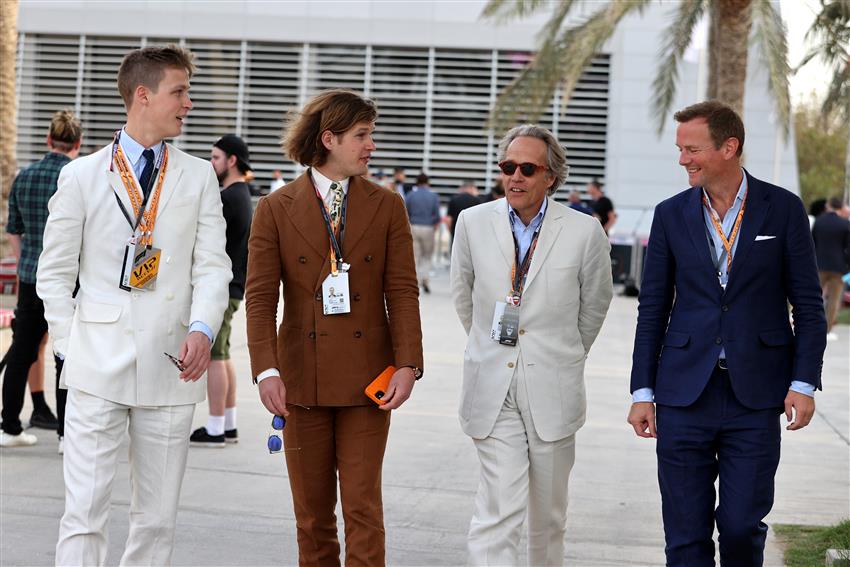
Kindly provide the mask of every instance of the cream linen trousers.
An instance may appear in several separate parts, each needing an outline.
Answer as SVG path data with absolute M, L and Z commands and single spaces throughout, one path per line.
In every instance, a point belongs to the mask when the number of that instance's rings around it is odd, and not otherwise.
M 563 566 L 569 475 L 575 460 L 575 434 L 550 443 L 541 440 L 535 430 L 528 401 L 524 368 L 520 355 L 509 390 L 490 436 L 483 439 L 473 439 L 480 462 L 480 477 L 468 539 L 468 566 L 517 566 L 522 525 L 528 512 L 528 566 Z

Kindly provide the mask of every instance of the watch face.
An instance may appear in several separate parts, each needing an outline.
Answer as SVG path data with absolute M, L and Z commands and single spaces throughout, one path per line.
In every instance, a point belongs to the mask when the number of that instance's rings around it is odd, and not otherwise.
M 414 377 L 417 379 L 421 378 L 423 374 L 423 371 L 419 368 L 415 368 L 413 369 L 414 373 Z

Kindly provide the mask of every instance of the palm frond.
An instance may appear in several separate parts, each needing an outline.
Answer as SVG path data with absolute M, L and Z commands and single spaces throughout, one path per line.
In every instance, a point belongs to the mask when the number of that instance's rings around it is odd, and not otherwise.
M 705 13 L 706 3 L 701 0 L 693 0 L 680 3 L 675 11 L 671 13 L 671 24 L 667 30 L 667 37 L 659 52 L 660 61 L 653 84 L 653 92 L 652 107 L 657 125 L 658 135 L 662 132 L 676 92 L 676 87 L 679 75 L 679 66 L 681 58 L 691 41 L 694 29 Z
M 824 116 L 828 116 L 836 112 L 846 121 L 850 121 L 850 60 L 841 68 L 836 70 L 831 81 L 822 106 L 822 112 Z
M 585 68 L 607 40 L 611 37 L 622 18 L 635 10 L 641 10 L 651 0 L 634 0 L 629 2 L 609 2 L 580 25 L 562 30 L 557 40 L 543 44 L 532 60 L 500 94 L 490 115 L 488 126 L 499 132 L 512 125 L 521 117 L 529 121 L 536 121 L 550 106 L 555 89 L 560 85 L 562 93 L 562 104 L 566 103 L 579 80 Z
M 787 140 L 790 130 L 790 99 L 788 78 L 791 72 L 787 59 L 787 45 L 785 25 L 771 0 L 753 0 L 753 17 L 756 30 L 754 36 L 756 41 L 760 48 L 760 57 L 768 72 L 768 89 L 773 96 L 779 121 L 782 127 L 782 132 Z
M 821 0 L 821 9 L 805 36 L 806 41 L 815 44 L 807 56 L 806 62 L 811 59 L 808 55 L 819 56 L 828 65 L 842 64 L 847 58 L 850 41 L 850 0 Z
M 505 23 L 512 20 L 525 18 L 539 11 L 551 3 L 551 0 L 489 0 L 482 11 L 481 15 L 481 19 L 489 19 L 499 24 Z

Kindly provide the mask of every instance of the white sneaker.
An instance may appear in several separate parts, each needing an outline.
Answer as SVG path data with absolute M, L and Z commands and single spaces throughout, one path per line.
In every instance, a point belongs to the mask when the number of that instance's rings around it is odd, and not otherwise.
M 22 431 L 19 435 L 12 435 L 6 432 L 0 432 L 0 447 L 9 447 L 30 446 L 36 444 L 38 440 L 36 436 Z
M 64 455 L 64 438 L 63 436 L 59 436 L 58 443 L 58 454 L 60 455 Z
M 833 342 L 838 340 L 838 334 L 834 332 L 829 332 L 826 337 L 828 342 Z

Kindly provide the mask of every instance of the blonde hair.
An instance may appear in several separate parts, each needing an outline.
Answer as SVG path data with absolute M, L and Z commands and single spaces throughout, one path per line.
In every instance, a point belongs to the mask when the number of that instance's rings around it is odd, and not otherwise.
M 54 113 L 49 129 L 49 134 L 53 148 L 61 152 L 67 152 L 72 151 L 82 137 L 82 128 L 79 120 L 70 109 L 63 109 Z
M 134 91 L 139 85 L 143 85 L 155 93 L 167 68 L 173 68 L 185 70 L 190 78 L 197 68 L 193 65 L 194 54 L 189 50 L 174 44 L 164 46 L 154 46 L 133 50 L 124 57 L 118 71 L 117 84 L 119 92 L 127 109 L 131 107 Z
M 290 114 L 281 144 L 286 154 L 293 160 L 306 166 L 321 166 L 326 162 L 329 152 L 322 142 L 322 132 L 329 131 L 336 135 L 342 135 L 360 122 L 374 122 L 377 118 L 377 108 L 373 101 L 350 90 L 342 89 L 329 89 L 321 92 L 306 103 L 302 110 Z

